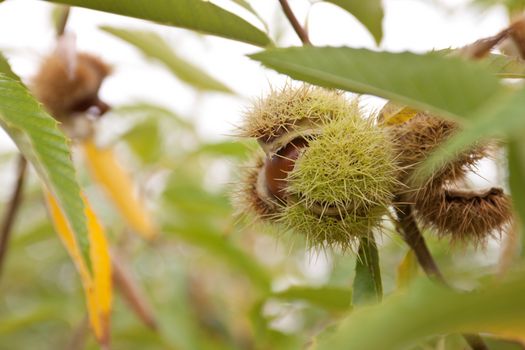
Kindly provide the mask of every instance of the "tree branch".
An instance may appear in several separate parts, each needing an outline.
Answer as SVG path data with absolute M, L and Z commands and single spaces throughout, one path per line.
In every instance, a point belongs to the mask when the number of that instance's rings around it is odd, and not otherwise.
M 410 204 L 398 204 L 395 208 L 399 226 L 400 226 L 400 232 L 406 242 L 414 252 L 420 265 L 427 275 L 444 285 L 449 287 L 449 285 L 443 276 L 431 254 L 419 229 L 416 221 L 413 215 L 413 211 Z M 472 350 L 488 350 L 488 348 L 481 337 L 476 334 L 463 334 L 463 337 L 470 346 Z M 402 202 L 400 199 L 398 202 Z
M 27 165 L 27 162 L 23 156 L 19 154 L 18 161 L 17 180 L 12 194 L 7 206 L 0 230 L 0 275 L 1 275 L 5 262 L 5 258 L 13 226 L 22 198 L 22 193 L 25 177 Z
M 304 45 L 312 45 L 309 39 L 308 33 L 307 32 L 298 21 L 293 12 L 287 0 L 279 0 L 279 1 L 284 12 L 288 20 Z

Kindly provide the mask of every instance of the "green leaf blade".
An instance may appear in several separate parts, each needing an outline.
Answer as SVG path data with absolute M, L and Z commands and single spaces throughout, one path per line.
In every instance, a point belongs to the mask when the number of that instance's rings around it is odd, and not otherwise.
M 273 293 L 271 297 L 282 300 L 293 301 L 306 301 L 314 305 L 316 305 L 332 311 L 347 311 L 351 308 L 352 290 L 348 288 L 334 287 L 327 286 L 318 288 L 312 287 L 294 286 L 279 292 Z
M 400 53 L 376 52 L 364 49 L 355 49 L 344 47 L 298 47 L 282 49 L 271 49 L 249 56 L 266 66 L 295 79 L 330 88 L 336 88 L 353 92 L 373 95 L 381 97 L 422 110 L 428 110 L 439 115 L 457 118 L 464 117 L 498 94 L 502 89 L 497 78 L 484 65 L 474 62 L 468 62 L 456 57 L 444 57 L 434 54 L 419 55 L 407 52 Z
M 251 257 L 231 242 L 224 237 L 215 232 L 208 226 L 198 225 L 177 226 L 167 227 L 165 231 L 172 233 L 182 240 L 188 243 L 201 248 L 219 258 L 231 266 L 244 273 L 257 286 L 265 293 L 270 290 L 270 279 L 266 270 Z
M 0 54 L 0 73 L 4 74 L 8 77 L 15 80 L 20 81 L 20 79 L 12 70 L 6 57 L 1 53 Z
M 0 123 L 13 140 L 25 158 L 31 162 L 41 179 L 55 196 L 60 204 L 62 209 L 77 237 L 83 252 L 87 253 L 88 245 L 86 221 L 80 187 L 76 179 L 76 173 L 72 161 L 67 139 L 58 128 L 58 123 L 42 109 L 40 105 L 20 82 L 0 73 Z
M 453 291 L 427 281 L 419 281 L 411 286 L 407 292 L 394 294 L 380 304 L 356 310 L 342 322 L 336 332 L 320 339 L 317 349 L 337 349 L 398 350 L 407 349 L 430 337 L 450 333 L 468 333 L 513 330 L 517 333 L 521 329 L 524 320 L 525 306 L 522 296 L 525 291 L 525 281 L 522 275 L 503 282 L 485 285 L 478 291 L 470 293 Z
M 197 0 L 150 0 L 146 1 L 140 0 L 129 0 L 125 1 L 117 0 L 43 0 L 45 1 L 70 5 L 148 20 L 162 24 L 179 27 L 243 42 L 263 47 L 272 43 L 265 33 L 239 17 L 207 1 Z
M 524 181 L 525 177 L 525 141 L 521 138 L 517 138 L 510 140 L 508 147 L 509 175 L 509 183 L 512 194 L 513 201 L 515 209 L 519 217 L 518 222 L 519 220 L 521 235 L 521 256 L 525 256 L 525 236 L 524 238 L 525 230 L 525 185 Z
M 520 133 L 525 127 L 525 118 L 523 118 L 523 110 L 525 110 L 525 90 L 522 89 L 517 91 L 504 93 L 486 103 L 478 113 L 471 113 L 467 118 L 467 122 L 462 130 L 449 139 L 425 160 L 418 170 L 416 175 L 422 180 L 432 173 L 432 171 L 454 158 L 461 151 L 466 150 L 470 146 L 476 143 L 495 137 L 521 137 Z
M 165 65 L 173 74 L 183 81 L 191 85 L 200 90 L 205 90 L 232 93 L 229 88 L 206 73 L 191 63 L 179 57 L 162 37 L 155 33 L 149 31 L 131 30 L 106 26 L 101 26 L 102 30 L 125 41 L 139 49 L 145 56 L 159 61 Z

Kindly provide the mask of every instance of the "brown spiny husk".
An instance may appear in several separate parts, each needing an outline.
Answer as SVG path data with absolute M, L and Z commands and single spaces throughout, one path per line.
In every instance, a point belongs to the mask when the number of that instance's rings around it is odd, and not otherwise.
M 247 213 L 255 214 L 259 220 L 270 220 L 274 219 L 280 208 L 276 199 L 269 194 L 266 189 L 262 188 L 259 178 L 265 163 L 265 155 L 262 153 L 257 153 L 250 162 L 244 165 L 241 170 L 241 178 L 233 195 L 233 204 L 239 215 Z
M 414 170 L 440 145 L 458 130 L 458 123 L 423 113 L 420 113 L 407 122 L 389 127 L 399 153 L 398 161 L 404 169 L 400 180 L 407 185 L 407 189 L 399 194 L 402 200 L 413 204 L 417 218 L 424 226 L 434 229 L 440 235 L 448 235 L 454 240 L 482 242 L 492 234 L 502 231 L 511 218 L 510 198 L 499 189 L 493 189 L 484 192 L 462 191 L 453 189 L 464 183 L 467 173 L 476 170 L 476 165 L 478 161 L 490 155 L 493 146 L 488 143 L 475 145 L 469 149 L 456 155 L 455 159 L 447 163 L 435 171 L 423 185 L 416 185 L 412 178 Z
M 390 130 L 397 145 L 399 154 L 397 159 L 399 163 L 405 170 L 402 176 L 404 184 L 409 182 L 414 170 L 440 145 L 458 130 L 458 124 L 452 121 L 422 113 L 420 113 L 405 123 L 391 126 Z M 449 162 L 436 171 L 427 181 L 425 186 L 435 186 L 451 181 L 462 180 L 467 173 L 474 170 L 477 162 L 481 159 L 487 157 L 490 153 L 491 145 L 483 144 L 481 145 L 476 145 L 470 149 L 457 155 L 453 161 Z
M 469 191 L 449 190 L 441 187 L 432 192 L 433 197 L 429 197 L 426 201 L 416 203 L 417 214 L 420 222 L 426 227 L 435 230 L 441 236 L 450 236 L 453 241 L 466 241 L 483 244 L 488 237 L 501 234 L 510 222 L 511 218 L 511 200 L 500 188 L 494 188 L 484 191 Z
M 55 53 L 46 58 L 42 63 L 40 68 L 32 82 L 32 91 L 39 101 L 42 102 L 50 114 L 59 120 L 64 121 L 74 112 L 77 107 L 85 104 L 87 110 L 90 101 L 97 99 L 98 91 L 104 79 L 109 75 L 111 70 L 109 66 L 100 59 L 92 55 L 84 53 L 78 53 L 74 64 L 70 64 L 65 58 Z

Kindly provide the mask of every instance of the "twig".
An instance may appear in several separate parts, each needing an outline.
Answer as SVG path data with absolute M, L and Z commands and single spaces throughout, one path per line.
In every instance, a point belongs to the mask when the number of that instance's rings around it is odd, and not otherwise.
M 70 12 L 70 6 L 62 6 L 60 9 L 60 13 L 57 22 L 56 32 L 57 36 L 58 37 L 62 36 L 65 32 L 65 30 L 68 20 Z
M 153 309 L 146 297 L 144 292 L 137 281 L 133 277 L 130 272 L 126 269 L 125 265 L 122 261 L 122 257 L 113 250 L 111 255 L 113 278 L 115 286 L 119 289 L 122 296 L 132 310 L 143 323 L 152 330 L 158 330 L 158 325 L 154 315 Z
M 13 225 L 22 199 L 22 192 L 27 166 L 27 162 L 23 156 L 19 154 L 18 163 L 17 178 L 14 190 L 7 206 L 6 212 L 5 212 L 0 231 L 0 276 L 2 272 Z
M 353 284 L 352 305 L 359 305 L 369 303 L 377 303 L 381 302 L 383 295 L 383 291 L 377 246 L 373 234 L 369 236 L 360 237 L 359 244 L 358 255 L 355 270 L 355 275 Z M 373 280 L 373 285 L 369 287 L 369 278 Z M 373 288 L 373 293 L 369 293 L 371 288 Z M 363 288 L 366 283 L 367 287 Z M 361 288 L 357 287 L 361 284 Z
M 279 0 L 279 1 L 284 12 L 288 20 L 304 45 L 312 45 L 309 39 L 308 33 L 307 32 L 298 21 L 293 12 L 287 0 Z
M 87 336 L 89 329 L 89 325 L 88 318 L 86 315 L 81 321 L 75 328 L 71 338 L 65 349 L 68 350 L 79 350 L 84 349 L 87 338 Z
M 449 286 L 438 267 L 429 250 L 413 216 L 412 208 L 410 204 L 400 204 L 395 208 L 401 233 L 405 241 L 414 252 L 420 265 L 427 275 L 444 285 Z M 472 350 L 488 350 L 488 348 L 481 337 L 476 334 L 463 334 L 463 337 L 470 346 Z M 402 202 L 400 199 L 398 202 Z
M 460 56 L 472 59 L 479 59 L 484 57 L 489 54 L 491 49 L 509 36 L 512 31 L 512 28 L 506 28 L 497 34 L 493 36 L 481 39 L 460 49 L 459 52 Z
M 447 285 L 445 280 L 430 252 L 418 227 L 413 215 L 411 206 L 408 204 L 397 205 L 395 209 L 402 235 L 405 241 L 414 252 L 419 263 L 422 268 L 428 276 L 433 278 L 443 284 Z

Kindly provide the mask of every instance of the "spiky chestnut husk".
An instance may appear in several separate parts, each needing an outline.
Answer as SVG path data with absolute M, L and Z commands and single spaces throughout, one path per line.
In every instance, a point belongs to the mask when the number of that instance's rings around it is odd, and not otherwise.
M 386 212 L 386 207 L 374 207 L 362 213 L 335 215 L 322 214 L 307 208 L 300 203 L 292 203 L 282 208 L 283 210 L 274 220 L 281 223 L 288 229 L 304 236 L 309 246 L 317 248 L 327 248 L 338 247 L 344 251 L 355 247 L 358 237 L 368 236 L 373 234 L 374 230 L 379 230 L 382 225 L 382 220 Z
M 249 213 L 254 214 L 257 218 L 270 221 L 275 217 L 280 208 L 276 199 L 272 196 L 267 187 L 265 182 L 264 167 L 266 161 L 264 153 L 259 151 L 252 156 L 252 159 L 240 167 L 240 178 L 234 191 L 232 197 L 233 205 L 237 212 L 237 216 Z
M 346 212 L 350 214 L 364 212 L 373 207 L 386 207 L 391 203 L 393 191 L 399 184 L 396 178 L 399 173 L 399 168 L 393 152 L 393 146 L 384 130 L 376 126 L 371 119 L 363 119 L 359 110 L 355 108 L 352 113 L 329 122 L 323 125 L 320 130 L 320 135 L 309 142 L 308 147 L 303 150 L 288 178 L 287 192 L 301 201 L 308 208 L 319 204 L 325 209 L 336 209 L 340 213 Z
M 288 185 L 286 189 L 288 204 L 279 219 L 288 226 L 305 235 L 312 245 L 339 245 L 347 248 L 357 237 L 371 234 L 372 230 L 380 226 L 381 221 L 393 199 L 393 194 L 400 185 L 397 179 L 399 169 L 394 155 L 393 148 L 385 131 L 374 124 L 372 119 L 363 119 L 356 104 L 351 113 L 334 119 L 321 126 L 319 136 L 309 141 L 308 146 L 303 149 L 287 179 Z
M 484 244 L 489 237 L 498 236 L 506 229 L 511 220 L 511 202 L 510 197 L 504 194 L 502 189 L 494 188 L 483 191 L 462 191 L 439 188 L 432 192 L 433 196 L 423 203 L 417 203 L 417 215 L 424 226 L 435 231 L 440 235 L 450 237 L 453 241 L 466 242 L 477 244 Z
M 288 85 L 279 90 L 272 90 L 268 96 L 257 101 L 254 105 L 244 116 L 244 122 L 239 128 L 239 136 L 257 139 L 267 154 L 273 153 L 297 137 L 315 133 L 320 123 L 325 124 L 331 120 L 353 113 L 355 106 L 346 99 L 342 93 L 334 90 L 329 90 L 305 84 L 299 87 Z
M 258 158 L 254 166 L 246 168 L 237 197 L 244 199 L 236 202 L 244 212 L 249 211 L 256 213 L 259 218 L 281 223 L 286 227 L 305 236 L 310 245 L 323 247 L 335 245 L 345 248 L 351 247 L 357 237 L 368 235 L 381 225 L 381 220 L 392 200 L 394 191 L 399 184 L 397 179 L 399 170 L 394 156 L 393 147 L 385 130 L 374 125 L 373 118 L 363 119 L 356 100 L 348 101 L 341 93 L 302 85 L 299 89 L 285 88 L 278 94 L 274 91 L 268 99 L 260 101 L 255 112 L 249 113 L 243 129 L 246 135 L 265 140 L 262 144 L 267 153 L 266 159 Z M 262 111 L 265 105 L 270 110 Z M 298 115 L 290 115 L 291 111 Z
M 389 127 L 390 132 L 393 137 L 398 153 L 398 158 L 399 164 L 406 170 L 402 174 L 404 183 L 409 182 L 415 169 L 434 151 L 450 137 L 458 131 L 458 124 L 452 121 L 430 115 L 424 113 L 420 113 L 415 116 L 406 122 Z M 492 147 L 488 144 L 479 144 L 466 151 L 460 153 L 451 161 L 445 164 L 431 175 L 426 183 L 436 183 L 440 184 L 449 181 L 455 181 L 459 179 L 463 179 L 467 173 L 476 170 L 476 165 L 478 161 L 490 155 Z
M 43 60 L 39 70 L 31 83 L 31 89 L 39 101 L 43 103 L 45 107 L 52 116 L 63 122 L 68 121 L 70 117 L 76 113 L 86 111 L 92 107 L 96 107 L 101 115 L 108 110 L 109 106 L 99 99 L 98 92 L 103 81 L 111 72 L 110 67 L 97 57 L 86 53 L 78 53 L 73 63 L 68 62 L 66 58 L 57 53 L 54 53 Z
M 458 131 L 458 125 L 450 121 L 423 113 L 420 113 L 405 123 L 389 127 L 390 132 L 394 139 L 399 155 L 399 162 L 404 168 L 400 180 L 407 185 L 406 190 L 399 193 L 403 201 L 413 203 L 417 219 L 425 226 L 435 231 L 442 236 L 447 236 L 456 241 L 482 243 L 493 234 L 501 232 L 511 220 L 511 209 L 510 198 L 500 189 L 495 188 L 480 192 L 456 189 L 464 184 L 467 173 L 476 170 L 477 162 L 483 158 L 490 156 L 493 146 L 488 143 L 475 145 L 468 150 L 460 153 L 454 159 L 435 171 L 423 185 L 415 185 L 412 179 L 413 171 L 423 161 L 441 144 Z

